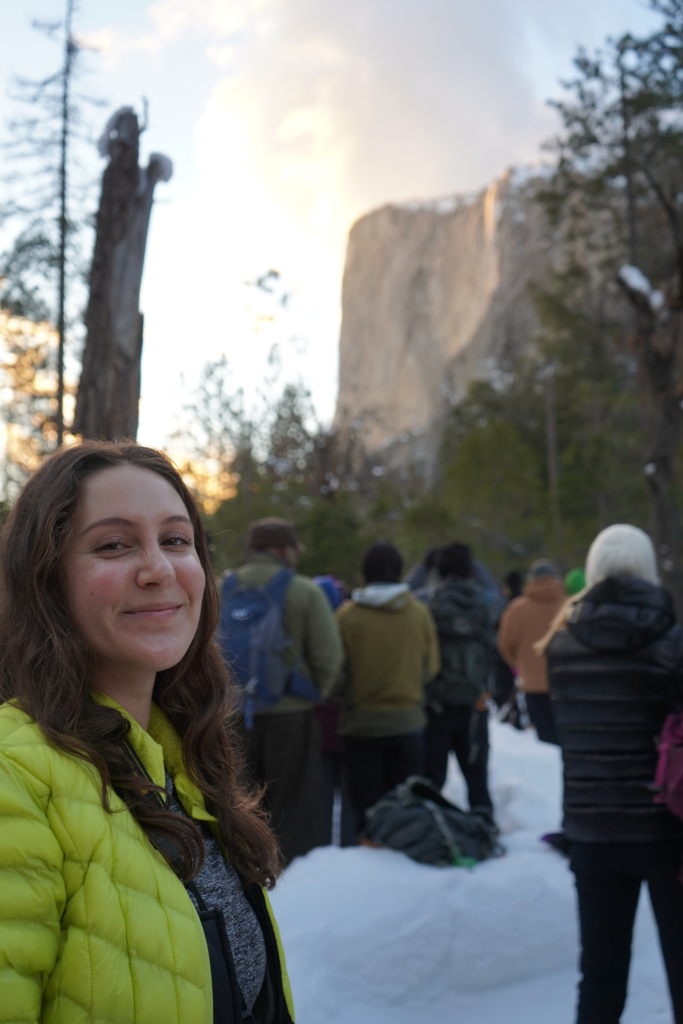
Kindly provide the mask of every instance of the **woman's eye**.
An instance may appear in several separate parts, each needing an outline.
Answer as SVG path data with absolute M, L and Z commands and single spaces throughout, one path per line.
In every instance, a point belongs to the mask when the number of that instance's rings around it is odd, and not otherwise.
M 119 540 L 108 540 L 97 546 L 96 551 L 101 552 L 117 551 L 122 549 L 124 545 L 123 541 Z
M 192 539 L 185 535 L 177 534 L 165 539 L 162 543 L 165 545 L 175 547 L 188 546 L 192 546 Z

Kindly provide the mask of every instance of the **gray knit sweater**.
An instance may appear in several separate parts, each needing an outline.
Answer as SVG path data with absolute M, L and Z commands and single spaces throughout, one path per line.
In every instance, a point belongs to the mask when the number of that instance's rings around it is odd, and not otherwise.
M 255 914 L 245 895 L 238 875 L 222 854 L 220 847 L 207 825 L 202 827 L 205 851 L 204 865 L 193 881 L 208 909 L 221 909 L 224 915 L 237 977 L 247 1010 L 251 1012 L 264 982 L 266 969 L 266 950 L 263 935 Z M 166 789 L 171 795 L 169 810 L 178 814 L 186 814 L 175 793 L 172 778 L 166 773 Z M 194 895 L 188 890 L 189 895 L 194 905 L 198 909 Z

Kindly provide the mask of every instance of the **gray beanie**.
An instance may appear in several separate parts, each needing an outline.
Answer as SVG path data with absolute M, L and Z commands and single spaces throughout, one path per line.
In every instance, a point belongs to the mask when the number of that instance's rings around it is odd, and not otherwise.
M 633 577 L 654 584 L 660 584 L 654 547 L 648 534 L 636 527 L 625 524 L 615 524 L 603 530 L 595 539 L 590 548 L 586 563 L 586 580 L 589 587 L 609 577 Z
M 561 574 L 557 565 L 550 560 L 546 559 L 538 559 L 532 563 L 527 574 L 527 581 L 541 577 L 546 576 L 561 578 Z

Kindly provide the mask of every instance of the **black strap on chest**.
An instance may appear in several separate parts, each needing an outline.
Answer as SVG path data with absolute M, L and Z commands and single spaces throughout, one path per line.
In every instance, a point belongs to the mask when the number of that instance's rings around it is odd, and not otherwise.
M 208 948 L 213 992 L 213 1024 L 255 1024 L 255 1017 L 247 1009 L 246 1003 L 238 981 L 224 914 L 221 909 L 208 907 L 195 881 L 182 881 L 187 891 L 194 898 Z M 183 858 L 171 840 L 154 832 L 149 838 L 171 864 L 176 874 L 181 877 Z M 124 741 L 125 750 L 138 775 L 155 785 L 145 766 L 130 744 Z M 156 801 L 163 810 L 168 810 L 168 798 L 156 789 L 143 794 Z

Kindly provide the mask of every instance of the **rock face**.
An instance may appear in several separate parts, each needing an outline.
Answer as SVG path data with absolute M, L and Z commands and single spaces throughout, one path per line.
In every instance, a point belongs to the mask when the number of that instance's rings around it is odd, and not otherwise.
M 546 274 L 552 245 L 542 208 L 535 197 L 540 179 L 510 171 L 477 196 L 388 205 L 359 219 L 350 232 L 343 284 L 339 389 L 335 425 L 342 429 L 361 424 L 369 451 L 383 451 L 386 463 L 410 464 L 429 476 L 435 463 L 440 421 L 448 404 L 462 395 L 473 376 L 489 374 L 499 360 L 514 359 L 529 341 L 537 326 L 530 287 L 532 280 L 541 284 Z

